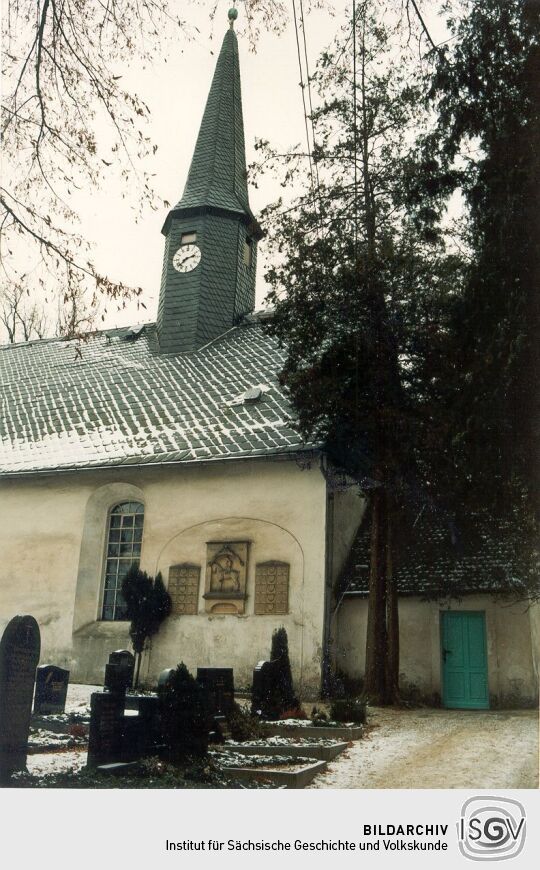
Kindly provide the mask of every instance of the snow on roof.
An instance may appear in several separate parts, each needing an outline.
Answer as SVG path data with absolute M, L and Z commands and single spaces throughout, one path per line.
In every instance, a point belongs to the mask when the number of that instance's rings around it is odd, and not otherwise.
M 425 509 L 411 529 L 406 541 L 399 552 L 399 559 L 393 568 L 399 596 L 419 596 L 425 599 L 458 598 L 465 594 L 488 592 L 493 593 L 524 593 L 532 567 L 525 560 L 514 537 L 503 522 L 499 523 L 498 534 L 494 532 L 495 525 L 493 519 L 490 523 L 480 516 L 472 516 L 458 535 L 441 514 Z M 369 590 L 370 542 L 370 521 L 367 513 L 357 534 L 340 579 L 340 593 L 346 597 L 354 595 L 367 597 Z
M 159 354 L 154 323 L 138 329 L 111 330 L 97 333 L 81 344 L 58 339 L 21 343 L 0 348 L 0 472 L 5 474 L 124 465 L 241 458 L 301 451 L 315 445 L 305 444 L 290 423 L 291 409 L 276 379 L 285 357 L 275 341 L 262 331 L 259 319 L 253 318 L 197 352 L 179 355 Z M 240 394 L 264 387 L 264 401 L 235 403 Z

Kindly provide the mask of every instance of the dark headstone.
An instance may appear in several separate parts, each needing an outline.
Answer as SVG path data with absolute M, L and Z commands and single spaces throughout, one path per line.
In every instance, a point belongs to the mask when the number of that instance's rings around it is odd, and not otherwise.
M 226 716 L 233 712 L 234 705 L 234 677 L 232 668 L 197 668 L 197 681 L 205 693 L 207 700 L 208 711 L 211 716 L 220 715 Z
M 159 676 L 157 685 L 158 689 L 163 688 L 169 685 L 175 672 L 175 668 L 170 668 L 162 671 Z
M 279 675 L 278 663 L 275 661 L 260 661 L 255 668 L 253 674 L 252 697 L 252 702 L 251 709 L 252 715 L 257 716 L 263 719 L 278 719 L 280 714 L 279 708 L 276 702 L 276 686 Z
M 142 753 L 146 755 L 151 754 L 162 741 L 159 701 L 158 696 L 141 696 L 139 699 L 138 708 L 141 731 L 141 743 Z
M 35 676 L 40 653 L 40 632 L 36 620 L 31 616 L 16 616 L 8 624 L 0 642 L 0 779 L 7 780 L 13 771 L 25 769 Z
M 129 712 L 125 711 L 121 723 L 121 747 L 119 759 L 123 761 L 132 761 L 150 755 L 155 754 L 162 743 L 159 700 L 156 695 L 150 696 L 134 696 L 136 701 L 136 709 Z
M 120 693 L 124 694 L 132 686 L 135 660 L 133 654 L 127 650 L 118 650 L 109 654 L 109 660 L 105 668 L 105 676 L 104 687 L 107 691 Z
M 34 713 L 43 715 L 61 713 L 65 712 L 65 706 L 69 681 L 69 671 L 65 669 L 52 665 L 44 665 L 37 668 L 36 677 L 36 684 L 34 702 Z
M 133 674 L 135 663 L 135 656 L 128 650 L 117 650 L 109 654 L 109 664 L 118 664 L 123 666 Z
M 161 726 L 161 738 L 164 745 L 164 753 L 168 760 L 175 761 L 190 755 L 199 756 L 206 754 L 210 727 L 210 719 L 205 701 L 205 694 L 199 683 L 190 674 L 184 664 L 175 669 L 168 669 L 161 672 L 158 681 L 158 692 Z
M 90 722 L 87 767 L 94 767 L 119 760 L 121 752 L 124 712 L 124 694 L 115 692 L 92 693 L 91 700 Z

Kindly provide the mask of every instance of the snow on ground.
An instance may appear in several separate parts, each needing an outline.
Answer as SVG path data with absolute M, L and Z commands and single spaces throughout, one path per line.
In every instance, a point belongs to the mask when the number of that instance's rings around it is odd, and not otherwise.
M 70 771 L 77 772 L 86 766 L 87 754 L 86 746 L 82 748 L 64 752 L 44 753 L 27 756 L 27 770 L 33 776 L 42 776 L 50 774 L 56 774 Z
M 103 691 L 103 686 L 76 684 L 69 683 L 68 688 L 65 710 L 66 713 L 85 713 L 90 711 L 90 697 L 92 693 Z
M 415 710 L 370 708 L 370 727 L 364 739 L 353 743 L 349 749 L 329 765 L 326 771 L 316 777 L 308 788 L 538 788 L 539 747 L 538 714 L 531 710 L 485 711 Z
M 457 711 L 429 709 L 418 710 L 369 708 L 369 727 L 364 738 L 351 744 L 349 749 L 329 764 L 327 770 L 317 776 L 309 788 L 538 788 L 539 747 L 538 714 L 530 710 L 484 711 Z M 86 750 L 71 749 L 53 753 L 28 755 L 28 771 L 35 775 L 70 770 L 80 770 L 86 764 Z M 70 684 L 65 712 L 85 714 L 89 709 L 90 695 L 102 687 Z M 275 742 L 284 741 L 291 738 L 270 738 Z

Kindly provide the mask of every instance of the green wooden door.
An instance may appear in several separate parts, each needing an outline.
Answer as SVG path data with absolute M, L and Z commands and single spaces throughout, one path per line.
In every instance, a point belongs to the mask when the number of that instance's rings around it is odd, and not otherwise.
M 485 709 L 489 707 L 485 619 L 484 612 L 442 612 L 441 617 L 441 644 L 442 666 L 443 706 L 449 708 Z

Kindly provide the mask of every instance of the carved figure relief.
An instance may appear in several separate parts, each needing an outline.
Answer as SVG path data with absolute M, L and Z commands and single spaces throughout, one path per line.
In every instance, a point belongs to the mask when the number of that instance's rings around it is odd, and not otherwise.
M 279 615 L 287 614 L 289 609 L 289 574 L 290 568 L 289 564 L 277 561 L 270 561 L 257 564 L 255 574 L 255 602 L 254 611 L 256 615 L 274 614 Z
M 207 546 L 207 560 L 205 598 L 207 612 L 220 613 L 243 613 L 246 593 L 248 542 L 209 542 Z M 227 602 L 228 606 L 224 607 L 222 602 Z
M 198 605 L 200 574 L 200 566 L 184 563 L 185 564 L 174 565 L 169 568 L 168 590 L 172 601 L 172 615 L 194 615 L 198 613 Z

